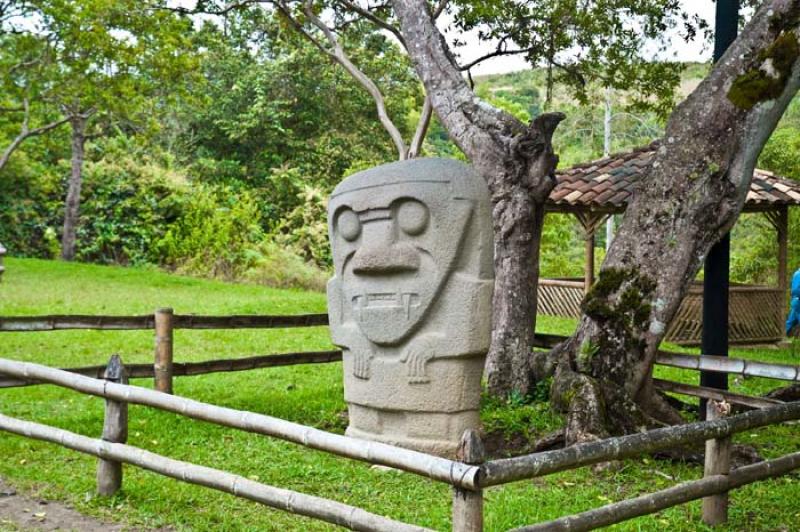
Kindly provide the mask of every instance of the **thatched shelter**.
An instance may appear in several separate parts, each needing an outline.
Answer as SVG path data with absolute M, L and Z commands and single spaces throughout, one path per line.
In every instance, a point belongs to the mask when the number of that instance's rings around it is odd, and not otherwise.
M 585 293 L 594 281 L 595 260 L 594 253 L 596 232 L 611 215 L 624 213 L 633 192 L 658 147 L 655 143 L 646 147 L 575 166 L 557 173 L 558 182 L 549 199 L 548 212 L 570 213 L 578 219 L 583 230 L 586 243 L 585 250 L 584 279 L 541 279 L 539 290 L 539 313 L 547 315 L 575 317 L 580 314 L 580 303 Z M 776 229 L 778 246 L 778 284 L 774 286 L 732 284 L 730 294 L 730 342 L 739 344 L 775 342 L 782 339 L 788 286 L 787 253 L 788 231 L 788 208 L 800 205 L 800 183 L 780 177 L 763 170 L 756 169 L 744 208 L 744 213 L 762 213 Z M 690 289 L 666 335 L 666 340 L 681 344 L 693 345 L 700 343 L 702 326 L 702 284 L 699 283 Z

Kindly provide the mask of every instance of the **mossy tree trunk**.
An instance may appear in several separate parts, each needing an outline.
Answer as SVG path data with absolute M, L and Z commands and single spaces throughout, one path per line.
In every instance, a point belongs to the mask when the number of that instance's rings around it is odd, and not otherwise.
M 428 3 L 424 0 L 392 0 L 405 42 L 410 43 L 408 50 L 437 115 L 453 139 L 488 183 L 493 207 L 495 281 L 492 342 L 487 363 L 489 389 L 494 395 L 506 396 L 512 393 L 528 394 L 532 385 L 532 360 L 533 336 L 536 316 L 539 251 L 545 201 L 555 184 L 554 171 L 558 160 L 553 151 L 551 141 L 554 130 L 564 117 L 561 113 L 544 114 L 527 125 L 505 112 L 489 105 L 478 98 L 467 84 L 440 32 L 436 27 Z
M 567 442 L 583 441 L 663 423 L 674 423 L 682 420 L 652 388 L 652 371 L 658 346 L 712 245 L 731 229 L 743 207 L 757 157 L 800 84 L 798 32 L 800 0 L 770 0 L 763 3 L 745 30 L 698 88 L 673 112 L 655 157 L 628 207 L 624 220 L 604 262 L 598 280 L 583 302 L 583 315 L 574 336 L 548 354 L 537 357 L 536 377 L 555 376 L 551 394 L 555 405 L 568 413 Z

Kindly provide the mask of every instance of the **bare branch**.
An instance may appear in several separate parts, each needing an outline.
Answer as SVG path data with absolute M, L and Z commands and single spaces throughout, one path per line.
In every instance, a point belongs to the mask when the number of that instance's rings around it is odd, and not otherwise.
M 414 136 L 408 150 L 408 158 L 416 158 L 420 153 L 432 116 L 433 109 L 430 97 L 426 95 L 422 110 Z
M 304 12 L 309 21 L 321 31 L 333 48 L 328 52 L 338 63 L 344 67 L 353 78 L 367 90 L 375 102 L 380 122 L 392 139 L 397 149 L 400 160 L 404 160 L 408 155 L 406 146 L 401 133 L 390 118 L 386 109 L 384 98 L 376 84 L 351 61 L 340 44 L 336 36 L 313 11 L 309 0 L 304 4 Z
M 310 42 L 319 50 L 324 54 L 329 56 L 334 59 L 336 59 L 333 53 L 328 49 L 312 35 L 308 32 L 305 29 L 292 15 L 288 7 L 277 1 L 273 2 L 273 4 L 298 33 L 305 37 Z
M 348 0 L 338 0 L 339 3 L 370 21 L 379 27 L 392 33 L 406 49 L 407 47 L 405 41 L 400 30 L 396 27 L 383 20 L 367 9 L 363 8 L 355 2 Z
M 432 17 L 435 21 L 445 10 L 448 4 L 448 0 L 440 0 L 437 5 L 432 12 Z
M 535 48 L 530 48 L 510 50 L 501 49 L 500 45 L 498 45 L 498 49 L 474 60 L 467 64 L 460 67 L 460 71 L 468 71 L 475 66 L 486 60 L 496 57 L 502 56 L 517 55 L 531 52 Z
M 525 130 L 525 125 L 510 115 L 483 102 L 472 92 L 455 61 L 452 53 L 435 25 L 427 0 L 392 0 L 395 12 L 400 21 L 402 30 L 407 42 L 415 44 L 408 49 L 417 71 L 431 99 L 432 105 L 453 139 L 481 171 L 496 172 L 494 163 L 507 157 L 506 135 Z
M 69 116 L 34 129 L 29 129 L 29 111 L 26 100 L 25 115 L 20 133 L 4 151 L 0 159 L 0 171 L 5 166 L 13 153 L 25 140 L 31 137 L 38 136 L 58 127 L 72 119 Z
M 220 9 L 207 10 L 207 9 L 188 8 L 179 6 L 172 7 L 156 4 L 151 4 L 149 7 L 156 10 L 162 10 L 169 11 L 185 15 L 202 15 L 223 16 L 235 10 L 251 5 L 267 3 L 273 3 L 268 0 L 239 0 L 241 1 L 234 2 Z

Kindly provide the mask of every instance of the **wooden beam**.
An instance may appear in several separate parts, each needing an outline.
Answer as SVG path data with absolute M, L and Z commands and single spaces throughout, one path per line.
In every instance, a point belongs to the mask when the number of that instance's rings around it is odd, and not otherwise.
M 718 438 L 757 428 L 800 419 L 800 402 L 778 404 L 769 408 L 749 411 L 720 420 L 692 423 L 651 430 L 646 432 L 577 444 L 563 449 L 523 455 L 518 457 L 492 460 L 483 464 L 483 476 L 479 485 L 486 487 L 526 479 L 544 476 L 553 473 L 599 463 L 635 457 L 641 455 L 713 438 Z
M 800 467 L 800 451 L 777 459 L 765 461 L 735 469 L 728 475 L 716 475 L 693 481 L 686 482 L 657 492 L 622 501 L 581 513 L 534 525 L 514 529 L 510 532 L 543 532 L 568 531 L 572 532 L 593 530 L 602 527 L 611 525 L 652 513 L 707 496 L 725 492 L 755 482 L 783 475 Z
M 452 515 L 452 532 L 484 532 L 484 504 L 483 493 L 482 489 L 470 490 L 454 487 L 453 492 Z M 462 437 L 458 451 L 458 458 L 461 462 L 472 465 L 480 465 L 484 460 L 484 447 L 478 432 L 473 429 L 468 429 Z
M 0 331 L 11 332 L 27 332 L 75 329 L 126 330 L 155 329 L 155 315 L 133 316 L 64 315 L 46 315 L 44 316 L 14 316 L 0 317 Z M 178 329 L 233 329 L 256 328 L 260 329 L 323 326 L 328 324 L 328 314 L 314 314 L 281 316 L 259 315 L 208 316 L 175 314 L 173 318 L 173 328 Z
M 339 502 L 294 491 L 262 484 L 247 478 L 224 471 L 169 458 L 133 446 L 91 438 L 54 427 L 17 419 L 0 414 L 0 429 L 29 438 L 56 444 L 83 453 L 114 461 L 127 463 L 186 483 L 203 486 L 257 502 L 276 509 L 321 520 L 354 530 L 392 532 L 396 531 L 413 532 L 430 530 L 397 521 Z
M 474 490 L 478 488 L 479 467 L 379 442 L 362 440 L 328 432 L 278 418 L 214 405 L 163 393 L 136 386 L 123 385 L 99 380 L 32 363 L 15 361 L 0 358 L 0 372 L 22 379 L 43 381 L 86 394 L 155 408 L 191 418 L 281 439 L 316 449 L 358 460 L 393 467 L 456 486 Z
M 585 246 L 584 277 L 584 292 L 588 293 L 594 283 L 595 257 L 595 235 L 597 230 L 605 221 L 609 215 L 592 212 L 575 213 L 574 215 L 581 225 L 584 231 Z
M 337 362 L 342 360 L 342 351 L 327 351 L 290 353 L 267 355 L 230 359 L 219 359 L 200 362 L 180 363 L 173 363 L 173 376 L 193 376 L 213 373 L 245 371 L 273 367 L 308 364 Z M 125 366 L 129 378 L 153 378 L 155 373 L 153 364 L 133 364 Z M 0 389 L 45 384 L 41 381 L 29 380 L 0 376 Z M 90 366 L 78 368 L 61 368 L 64 371 L 94 378 L 102 378 L 105 366 Z
M 677 393 L 697 397 L 708 400 L 723 401 L 744 406 L 755 409 L 761 409 L 773 407 L 784 403 L 778 400 L 749 396 L 730 392 L 711 387 L 697 386 L 679 383 L 658 379 L 652 379 L 656 389 L 663 391 Z
M 718 475 L 729 475 L 731 467 L 731 452 L 732 440 L 731 436 L 707 440 L 705 444 L 704 471 L 704 479 Z M 728 491 L 704 497 L 702 505 L 702 519 L 704 523 L 710 526 L 720 525 L 727 522 L 729 502 Z M 706 420 L 722 419 L 730 414 L 730 404 L 711 400 L 707 402 Z

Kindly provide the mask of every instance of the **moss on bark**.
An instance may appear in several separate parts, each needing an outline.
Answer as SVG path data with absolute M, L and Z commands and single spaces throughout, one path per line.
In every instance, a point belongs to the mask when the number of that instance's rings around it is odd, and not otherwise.
M 761 51 L 758 56 L 758 66 L 751 69 L 737 77 L 734 81 L 728 93 L 729 100 L 740 109 L 749 110 L 759 103 L 776 99 L 781 95 L 791 74 L 792 69 L 800 54 L 800 46 L 793 32 L 787 32 L 778 36 L 772 44 L 766 49 Z

